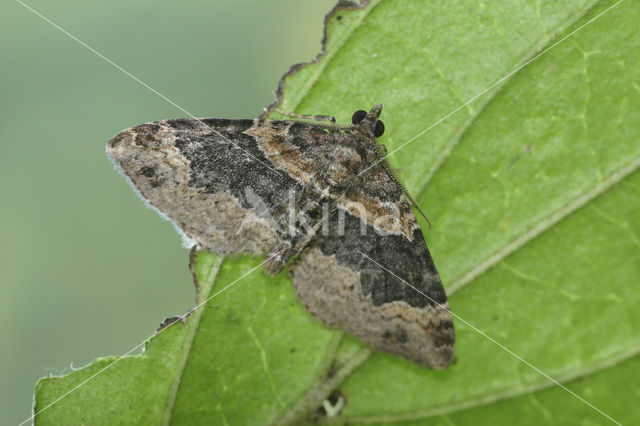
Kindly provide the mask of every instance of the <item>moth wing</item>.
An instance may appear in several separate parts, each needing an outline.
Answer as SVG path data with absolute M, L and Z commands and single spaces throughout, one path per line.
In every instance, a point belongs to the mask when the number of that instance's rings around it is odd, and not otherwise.
M 368 184 L 363 182 L 341 202 L 336 213 L 330 217 L 328 229 L 296 258 L 290 270 L 298 297 L 308 310 L 329 326 L 337 326 L 350 332 L 375 349 L 398 355 L 429 368 L 445 369 L 452 360 L 455 340 L 453 324 L 445 292 L 413 212 L 400 187 L 382 175 Z M 389 211 L 388 217 L 381 212 Z
M 274 143 L 273 139 L 286 132 L 290 123 L 283 121 L 253 120 L 177 119 L 148 123 L 124 130 L 108 142 L 107 152 L 114 163 L 146 202 L 174 223 L 178 229 L 202 248 L 221 254 L 242 253 L 262 254 L 275 244 L 283 228 L 286 205 L 302 193 L 300 182 L 289 173 L 278 168 L 277 163 L 284 148 Z

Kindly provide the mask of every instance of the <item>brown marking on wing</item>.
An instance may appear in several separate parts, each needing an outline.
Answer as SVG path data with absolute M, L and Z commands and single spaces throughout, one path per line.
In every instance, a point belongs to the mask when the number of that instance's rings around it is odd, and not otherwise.
M 289 130 L 293 122 L 283 128 L 271 126 L 266 122 L 261 123 L 257 119 L 254 125 L 243 133 L 255 137 L 257 141 L 258 145 L 265 154 L 266 158 L 270 161 L 278 168 L 286 172 L 299 181 L 304 184 L 308 184 L 312 182 L 314 168 L 312 163 L 302 157 L 297 147 L 286 141 Z
M 356 191 L 348 194 L 342 204 L 345 209 L 365 222 L 383 233 L 405 236 L 409 240 L 413 240 L 413 231 L 418 226 L 414 215 L 404 197 L 399 201 L 382 201 L 379 197 L 366 195 L 361 191 Z

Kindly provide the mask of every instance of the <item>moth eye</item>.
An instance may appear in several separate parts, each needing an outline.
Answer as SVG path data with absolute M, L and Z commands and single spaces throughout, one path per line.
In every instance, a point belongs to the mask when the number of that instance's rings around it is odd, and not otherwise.
M 383 122 L 379 120 L 376 123 L 374 131 L 374 135 L 376 138 L 382 136 L 384 132 L 385 128 Z
M 352 122 L 354 125 L 359 123 L 366 117 L 367 113 L 367 112 L 363 110 L 359 110 L 355 112 L 352 117 Z

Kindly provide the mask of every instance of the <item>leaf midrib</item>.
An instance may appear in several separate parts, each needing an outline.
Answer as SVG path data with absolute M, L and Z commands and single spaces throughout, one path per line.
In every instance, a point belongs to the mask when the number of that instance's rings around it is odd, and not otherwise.
M 474 399 L 424 410 L 385 415 L 373 415 L 342 417 L 335 420 L 328 419 L 327 423 L 366 422 L 388 422 L 399 421 L 418 420 L 451 413 L 487 405 L 498 402 L 519 397 L 541 391 L 556 386 L 554 382 L 546 380 L 536 384 L 497 394 L 490 394 Z M 563 384 L 589 377 L 614 367 L 635 357 L 640 355 L 640 345 L 635 345 L 637 346 L 615 358 L 610 358 L 603 362 L 597 365 L 582 371 L 573 373 L 557 378 L 556 381 Z
M 545 219 L 537 223 L 532 227 L 515 238 L 475 267 L 449 284 L 446 288 L 448 297 L 452 295 L 476 279 L 509 255 L 513 253 L 537 237 L 568 216 L 607 191 L 632 173 L 640 168 L 640 156 L 615 171 L 605 179 L 587 191 L 559 207 Z
M 189 326 L 188 333 L 181 351 L 177 367 L 177 373 L 169 389 L 162 420 L 162 426 L 168 426 L 172 420 L 173 410 L 184 371 L 191 352 L 193 342 L 200 328 L 202 317 L 206 309 L 208 298 L 214 285 L 222 263 L 224 258 L 220 256 L 213 263 L 207 280 L 199 290 L 197 284 L 196 288 L 198 290 L 198 300 L 203 300 L 188 317 Z

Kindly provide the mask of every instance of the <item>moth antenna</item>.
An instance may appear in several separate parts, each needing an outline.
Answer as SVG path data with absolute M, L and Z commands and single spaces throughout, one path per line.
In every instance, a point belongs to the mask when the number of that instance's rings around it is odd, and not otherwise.
M 384 156 L 380 163 L 387 172 L 391 177 L 400 187 L 402 191 L 409 201 L 412 206 L 416 208 L 421 215 L 427 222 L 430 230 L 432 229 L 432 225 L 429 219 L 420 207 L 397 177 L 394 170 L 391 167 Z
M 326 115 L 309 115 L 299 114 L 282 110 L 277 107 L 273 110 L 283 115 L 295 118 L 306 120 L 324 121 L 328 121 L 335 124 L 336 122 L 335 117 Z

